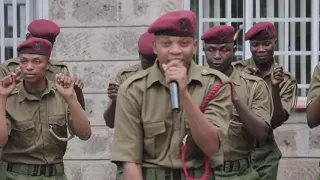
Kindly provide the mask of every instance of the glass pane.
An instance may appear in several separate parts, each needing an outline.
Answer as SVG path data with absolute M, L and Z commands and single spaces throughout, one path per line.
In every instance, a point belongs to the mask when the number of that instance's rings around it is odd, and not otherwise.
M 22 37 L 22 38 L 25 37 L 26 33 L 26 25 L 27 27 L 26 20 L 26 8 L 25 4 L 18 4 L 18 6 L 17 10 L 18 16 L 17 15 L 18 19 L 17 22 L 18 26 L 17 33 L 19 38 Z
M 285 9 L 289 7 L 289 17 L 311 17 L 311 0 L 288 0 L 288 7 L 285 6 L 285 0 L 254 0 L 254 6 L 253 4 L 254 12 L 254 17 L 257 17 L 257 13 L 259 13 L 260 17 L 263 18 L 284 18 L 285 16 Z M 261 6 L 258 6 L 259 2 Z M 257 11 L 257 5 L 259 8 Z
M 17 38 L 24 37 L 26 33 L 26 9 L 25 4 L 17 4 Z M 12 4 L 5 4 L 5 37 L 8 38 L 14 37 L 13 36 L 13 9 Z
M 289 49 L 292 51 L 296 50 L 297 51 L 311 51 L 311 22 L 293 22 L 289 23 Z
M 13 47 L 5 47 L 5 60 L 12 59 L 13 57 Z
M 202 9 L 203 17 L 206 18 L 225 18 L 226 12 L 226 4 L 225 0 L 202 0 L 203 2 L 203 11 Z
M 243 18 L 243 0 L 231 0 L 232 7 L 231 8 L 231 14 L 232 16 L 230 17 L 235 18 Z
M 10 38 L 13 37 L 13 21 L 12 10 L 13 12 L 12 5 L 10 4 L 5 4 L 4 8 L 5 14 L 5 36 L 6 38 Z

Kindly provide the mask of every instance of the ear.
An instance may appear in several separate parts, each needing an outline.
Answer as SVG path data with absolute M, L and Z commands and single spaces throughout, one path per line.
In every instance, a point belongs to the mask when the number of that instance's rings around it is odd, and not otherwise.
M 47 60 L 46 70 L 49 70 L 51 66 L 50 59 L 49 57 Z
M 194 43 L 194 49 L 193 54 L 196 54 L 198 47 L 198 42 L 195 38 Z
M 152 42 L 153 51 L 157 56 L 158 52 L 157 54 L 156 41 L 155 43 L 156 39 L 156 37 Z

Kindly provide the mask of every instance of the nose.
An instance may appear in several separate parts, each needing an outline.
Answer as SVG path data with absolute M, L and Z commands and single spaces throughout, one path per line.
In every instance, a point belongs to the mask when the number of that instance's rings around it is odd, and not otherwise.
M 33 64 L 29 62 L 28 64 L 27 62 L 26 70 L 30 71 L 34 69 L 33 65 L 31 65 Z
M 170 53 L 174 55 L 180 55 L 182 53 L 182 49 L 181 49 L 180 45 L 176 44 L 178 43 L 174 43 L 173 42 L 172 47 L 169 52 Z
M 265 52 L 265 48 L 261 45 L 259 45 L 258 48 L 258 52 Z
M 216 60 L 220 60 L 222 58 L 219 51 L 216 51 L 213 56 L 214 59 Z

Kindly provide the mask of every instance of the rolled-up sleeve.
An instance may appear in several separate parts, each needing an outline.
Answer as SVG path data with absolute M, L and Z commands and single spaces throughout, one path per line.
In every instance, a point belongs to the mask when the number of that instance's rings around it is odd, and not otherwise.
M 292 77 L 289 77 L 289 78 L 285 84 L 284 89 L 281 89 L 281 93 L 280 94 L 282 105 L 287 114 L 287 118 L 295 111 L 297 99 L 297 83 L 295 79 L 292 79 Z
M 224 142 L 226 142 L 227 138 L 227 135 L 230 119 L 232 109 L 231 92 L 231 88 L 230 83 L 225 83 L 220 89 L 214 96 L 208 104 L 206 108 L 204 113 L 206 118 L 217 128 L 217 131 L 220 142 L 220 147 L 219 152 L 211 157 L 212 162 L 213 160 L 214 166 L 219 165 L 224 162 L 221 162 L 221 158 L 217 157 L 223 155 L 220 153 L 224 151 L 222 151 Z M 217 162 L 218 158 L 220 160 Z
M 308 92 L 307 101 L 307 108 L 311 102 L 316 99 L 319 94 L 320 90 L 320 64 L 318 64 L 315 68 L 313 73 L 312 76 L 310 84 L 310 87 Z
M 261 80 L 262 81 L 257 82 L 257 86 L 254 92 L 252 93 L 254 93 L 250 109 L 251 108 L 255 114 L 261 118 L 270 126 L 271 120 L 273 113 L 273 104 L 271 92 L 268 86 L 265 82 Z
M 131 162 L 139 164 L 143 163 L 142 162 L 143 146 L 143 127 L 142 127 L 139 103 L 137 100 L 136 95 L 134 89 L 127 89 L 121 85 L 117 97 L 116 111 L 115 118 L 115 126 L 113 147 L 112 148 L 111 161 L 117 164 L 120 162 Z

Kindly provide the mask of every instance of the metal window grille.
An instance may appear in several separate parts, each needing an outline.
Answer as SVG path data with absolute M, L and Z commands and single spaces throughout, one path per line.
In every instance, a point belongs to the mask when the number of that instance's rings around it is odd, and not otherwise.
M 299 99 L 305 99 L 314 67 L 317 65 L 320 53 L 319 50 L 319 0 L 184 0 L 184 8 L 192 10 L 197 13 L 199 20 L 198 38 L 199 42 L 199 49 L 197 59 L 199 65 L 206 65 L 202 50 L 203 44 L 200 38 L 202 34 L 212 26 L 225 24 L 234 26 L 238 30 L 241 23 L 244 28 L 237 41 L 237 50 L 235 54 L 235 60 L 247 59 L 251 57 L 250 47 L 248 42 L 244 42 L 244 34 L 255 22 L 266 21 L 272 22 L 276 25 L 278 42 L 276 46 L 275 57 L 284 68 L 295 76 L 298 82 L 299 95 Z
M 16 49 L 18 44 L 25 40 L 25 36 L 27 32 L 27 26 L 32 20 L 39 19 L 48 19 L 48 0 L 1 0 L 0 3 L 0 58 L 1 63 L 8 59 L 18 56 Z

